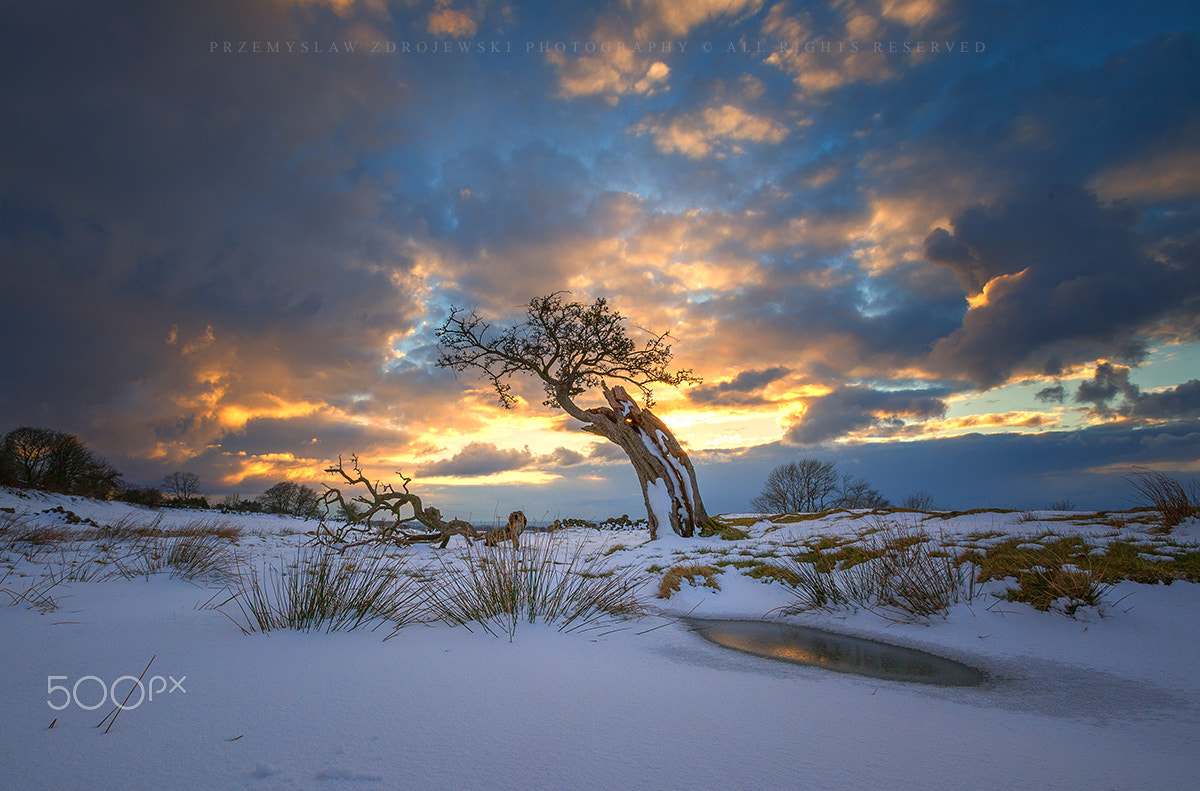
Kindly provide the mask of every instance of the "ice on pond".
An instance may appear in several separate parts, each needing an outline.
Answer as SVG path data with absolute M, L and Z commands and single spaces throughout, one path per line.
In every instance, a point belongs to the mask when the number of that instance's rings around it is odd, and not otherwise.
M 686 618 L 685 623 L 700 636 L 719 645 L 759 656 L 881 679 L 947 686 L 970 686 L 982 683 L 985 679 L 983 672 L 962 663 L 919 650 L 802 626 L 763 621 Z

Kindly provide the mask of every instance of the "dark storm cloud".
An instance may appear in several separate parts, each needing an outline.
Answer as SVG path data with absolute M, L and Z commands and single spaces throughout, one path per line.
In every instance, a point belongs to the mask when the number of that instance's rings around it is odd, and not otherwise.
M 1103 363 L 1097 367 L 1091 380 L 1082 382 L 1078 387 L 1075 397 L 1076 402 L 1093 404 L 1093 414 L 1103 417 L 1118 416 L 1139 422 L 1187 420 L 1200 417 L 1200 380 L 1192 380 L 1171 388 L 1147 393 L 1131 381 L 1131 368 Z M 1122 397 L 1120 403 L 1111 404 L 1118 396 Z
M 991 209 L 978 207 L 965 210 L 953 219 L 954 234 L 939 228 L 927 239 L 926 254 L 931 261 L 954 272 L 969 295 L 984 292 L 987 301 L 966 313 L 961 327 L 935 345 L 929 360 L 945 374 L 966 376 L 982 386 L 996 386 L 1018 370 L 1056 374 L 1064 364 L 1108 356 L 1136 363 L 1144 353 L 1146 334 L 1163 318 L 1193 311 L 1200 303 L 1200 260 L 1175 267 L 1154 254 L 1154 246 L 1137 232 L 1138 214 L 1128 206 L 1104 204 L 1080 188 L 1059 187 Z
M 1034 396 L 1036 400 L 1046 403 L 1055 403 L 1060 404 L 1064 402 L 1065 398 L 1065 389 L 1063 385 L 1060 384 L 1052 386 L 1046 387 L 1038 391 Z
M 1135 401 L 1140 395 L 1139 388 L 1130 382 L 1130 368 L 1123 366 L 1115 366 L 1109 363 L 1103 363 L 1097 367 L 1092 380 L 1081 383 L 1075 395 L 1075 402 L 1091 403 L 1100 408 L 1106 408 L 1109 402 L 1118 395 L 1123 395 L 1128 401 Z
M 482 476 L 525 468 L 534 462 L 534 455 L 527 449 L 501 449 L 492 443 L 472 442 L 448 459 L 423 465 L 417 468 L 417 474 L 424 477 L 443 476 Z
M 504 472 L 527 469 L 536 470 L 555 470 L 576 467 L 587 462 L 590 458 L 576 451 L 561 447 L 547 454 L 539 456 L 527 449 L 502 449 L 490 442 L 471 442 L 450 458 L 425 464 L 417 468 L 417 473 L 424 477 L 443 476 L 484 476 Z
M 766 402 L 760 391 L 768 385 L 786 376 L 790 371 L 785 367 L 778 366 L 759 370 L 741 371 L 729 381 L 698 386 L 688 390 L 688 397 L 693 403 L 709 405 L 738 405 L 761 404 Z
M 8 12 L 0 43 L 0 71 L 13 76 L 0 89 L 0 290 L 23 296 L 0 314 L 0 326 L 7 335 L 37 325 L 36 342 L 6 347 L 5 368 L 29 371 L 28 387 L 4 392 L 0 416 L 8 420 L 61 422 L 69 414 L 88 435 L 114 447 L 153 440 L 136 425 L 145 419 L 180 426 L 205 425 L 185 402 L 202 375 L 227 404 L 264 391 L 290 400 L 331 398 L 369 386 L 375 378 L 364 365 L 380 360 L 386 337 L 409 326 L 416 307 L 394 283 L 409 264 L 381 190 L 365 170 L 374 151 L 398 138 L 394 122 L 408 95 L 387 61 L 358 56 L 236 56 L 212 50 L 210 41 L 327 41 L 366 36 L 373 18 L 336 17 L 326 9 L 267 2 L 180 4 L 125 2 L 116 4 L 60 3 Z M 209 348 L 181 357 L 180 349 L 204 336 Z M 343 375 L 318 382 L 324 371 L 340 369 Z
M 1162 391 L 1139 394 L 1128 413 L 1130 417 L 1137 419 L 1166 420 L 1180 420 L 1200 418 L 1200 380 L 1194 379 L 1174 387 Z
M 907 390 L 885 391 L 859 386 L 841 386 L 830 393 L 808 401 L 808 407 L 801 419 L 790 428 L 785 437 L 785 442 L 798 445 L 811 445 L 862 429 L 873 428 L 887 431 L 903 428 L 906 419 L 926 419 L 942 416 L 946 410 L 946 404 L 942 397 L 944 392 L 925 390 Z

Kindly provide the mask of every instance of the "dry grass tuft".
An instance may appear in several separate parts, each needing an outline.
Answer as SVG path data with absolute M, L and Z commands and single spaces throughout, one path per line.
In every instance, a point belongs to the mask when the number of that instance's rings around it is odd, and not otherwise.
M 1142 469 L 1124 478 L 1150 507 L 1158 511 L 1160 518 L 1159 532 L 1168 533 L 1174 527 L 1190 517 L 1200 514 L 1200 490 L 1195 479 L 1192 479 L 1188 488 L 1178 481 L 1154 470 Z
M 613 569 L 606 566 L 601 555 L 584 558 L 582 544 L 570 550 L 553 534 L 533 536 L 516 549 L 506 545 L 494 547 L 468 546 L 457 563 L 440 558 L 442 567 L 428 601 L 431 618 L 458 625 L 477 624 L 490 634 L 506 633 L 511 640 L 520 621 L 556 624 L 560 631 L 600 628 L 622 620 L 641 618 L 646 612 L 635 592 L 642 583 L 641 573 L 631 568 Z
M 693 563 L 674 566 L 666 571 L 658 589 L 657 598 L 664 599 L 669 599 L 672 594 L 681 590 L 681 585 L 684 580 L 695 587 L 698 583 L 715 590 L 720 590 L 720 586 L 716 576 L 721 573 L 721 569 L 713 566 Z
M 284 629 L 304 631 L 348 631 L 367 626 L 373 629 L 388 621 L 400 626 L 420 619 L 426 593 L 407 571 L 408 555 L 396 557 L 358 553 L 341 554 L 328 548 L 309 547 L 299 550 L 291 564 L 265 565 L 261 572 L 251 567 L 238 573 L 230 597 L 214 607 L 230 616 L 245 631 L 267 632 Z M 231 603 L 236 605 L 240 619 L 223 610 Z

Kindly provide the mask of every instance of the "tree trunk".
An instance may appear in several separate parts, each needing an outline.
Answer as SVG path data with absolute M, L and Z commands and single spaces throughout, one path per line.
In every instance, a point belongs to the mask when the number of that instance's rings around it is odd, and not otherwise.
M 684 537 L 691 537 L 710 522 L 701 499 L 691 461 L 670 430 L 649 410 L 640 408 L 621 386 L 604 387 L 603 392 L 610 406 L 585 410 L 567 409 L 575 417 L 588 422 L 583 430 L 602 436 L 619 445 L 627 454 L 637 473 L 642 490 L 652 539 L 657 538 L 659 528 L 666 524 L 677 534 Z M 560 403 L 567 404 L 567 399 L 560 398 Z

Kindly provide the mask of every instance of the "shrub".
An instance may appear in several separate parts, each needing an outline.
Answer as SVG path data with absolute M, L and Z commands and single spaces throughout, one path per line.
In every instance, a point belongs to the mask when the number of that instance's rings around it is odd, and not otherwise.
M 142 487 L 138 488 L 128 488 L 124 489 L 118 494 L 116 499 L 127 503 L 154 508 L 159 507 L 163 501 L 163 494 L 161 490 L 153 487 Z

